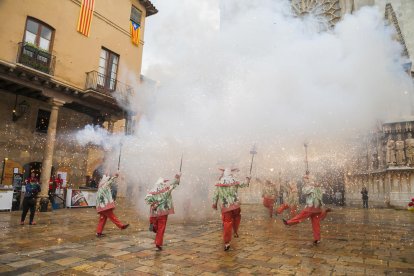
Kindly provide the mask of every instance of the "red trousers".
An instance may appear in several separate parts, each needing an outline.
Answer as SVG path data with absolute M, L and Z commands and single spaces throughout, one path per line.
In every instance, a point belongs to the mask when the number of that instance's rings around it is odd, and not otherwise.
M 311 220 L 314 239 L 315 240 L 320 240 L 320 221 L 324 219 L 327 215 L 326 211 L 321 209 L 321 208 L 308 207 L 304 209 L 303 209 L 300 213 L 291 219 L 287 221 L 288 226 L 289 225 L 293 225 L 299 223 L 308 218 L 312 219 Z
M 281 205 L 280 205 L 278 209 L 277 208 L 277 213 L 280 214 L 285 210 L 288 209 L 290 209 L 290 217 L 292 218 L 296 215 L 297 207 L 298 206 L 294 205 L 291 206 L 285 203 Z
M 168 220 L 168 215 L 163 215 L 165 216 L 154 217 L 150 217 L 150 223 L 153 224 L 153 231 L 156 232 L 155 243 L 156 246 L 161 246 L 163 245 L 163 241 L 164 233 L 166 228 L 167 218 Z
M 264 207 L 268 208 L 270 217 L 272 217 L 273 213 L 273 208 L 275 199 L 269 198 L 264 197 L 263 199 L 263 203 Z
M 108 209 L 110 210 L 107 210 L 99 212 L 100 217 L 99 220 L 97 228 L 96 233 L 102 233 L 103 230 L 106 223 L 108 217 L 118 228 L 122 228 L 123 224 L 121 222 L 115 215 L 113 212 L 113 209 Z
M 222 219 L 224 227 L 223 236 L 224 243 L 228 244 L 231 240 L 232 232 L 232 230 L 237 234 L 241 219 L 241 210 L 242 209 L 238 208 L 236 209 L 222 213 Z

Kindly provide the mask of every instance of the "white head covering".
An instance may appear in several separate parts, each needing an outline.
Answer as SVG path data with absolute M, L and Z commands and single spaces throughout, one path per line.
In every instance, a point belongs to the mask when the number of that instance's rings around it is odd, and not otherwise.
M 232 169 L 230 168 L 227 168 L 223 169 L 219 169 L 223 171 L 223 174 L 220 178 L 216 186 L 229 186 L 239 184 L 239 181 L 233 177 L 233 172 L 239 170 L 236 168 Z
M 227 177 L 232 176 L 232 170 L 229 168 L 225 168 L 223 172 L 223 177 Z

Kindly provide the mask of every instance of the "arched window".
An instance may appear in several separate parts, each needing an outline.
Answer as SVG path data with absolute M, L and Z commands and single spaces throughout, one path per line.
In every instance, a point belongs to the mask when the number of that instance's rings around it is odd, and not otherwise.
M 24 42 L 27 43 L 33 44 L 37 47 L 50 53 L 52 49 L 52 44 L 54 32 L 54 29 L 48 25 L 32 17 L 28 17 L 26 23 L 24 38 Z

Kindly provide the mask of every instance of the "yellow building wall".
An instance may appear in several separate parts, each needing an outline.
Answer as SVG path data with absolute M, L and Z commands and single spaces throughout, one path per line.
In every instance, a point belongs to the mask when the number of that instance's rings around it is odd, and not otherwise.
M 86 72 L 98 70 L 100 52 L 102 47 L 109 49 L 120 56 L 117 80 L 129 84 L 131 75 L 139 79 L 141 70 L 143 39 L 145 24 L 145 8 L 136 0 L 95 0 L 95 11 L 91 25 L 90 36 L 86 37 L 76 31 L 80 8 L 80 0 L 0 0 L 0 17 L 4 23 L 0 25 L 0 60 L 15 64 L 18 50 L 18 43 L 23 41 L 26 20 L 29 15 L 55 28 L 52 52 L 56 59 L 54 78 L 61 81 L 72 85 L 80 89 L 85 89 Z M 139 46 L 132 44 L 129 31 L 131 4 L 142 11 L 141 28 L 141 42 Z

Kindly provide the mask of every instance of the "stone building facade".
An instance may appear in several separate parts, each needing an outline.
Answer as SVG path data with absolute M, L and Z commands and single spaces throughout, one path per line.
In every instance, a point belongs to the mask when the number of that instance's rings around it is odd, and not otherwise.
M 137 85 L 142 81 L 141 68 L 146 18 L 158 12 L 150 0 L 123 0 L 119 1 L 103 0 L 68 0 L 56 1 L 40 0 L 36 1 L 24 0 L 18 2 L 11 0 L 5 0 L 0 2 L 0 18 L 7 23 L 0 25 L 0 108 L 0 136 L 1 184 L 11 185 L 14 172 L 24 173 L 26 177 L 32 169 L 41 174 L 42 196 L 47 196 L 49 178 L 52 170 L 68 173 L 66 180 L 77 186 L 85 185 L 85 178 L 102 163 L 103 155 L 102 150 L 98 148 L 79 146 L 73 139 L 73 134 L 88 124 L 106 125 L 109 131 L 113 131 L 115 124 L 126 124 L 123 129 L 127 129 L 133 115 L 128 109 L 128 98 L 133 93 L 137 93 Z
M 361 197 L 361 191 L 363 187 L 366 187 L 369 193 L 369 202 L 372 207 L 405 207 L 414 195 L 414 139 L 412 138 L 414 129 L 414 116 L 396 121 L 385 122 L 382 126 L 381 130 L 370 135 L 367 140 L 366 148 L 359 151 L 367 153 L 356 159 L 354 163 L 348 169 L 345 182 L 346 190 L 345 198 L 348 205 L 355 206 L 361 206 L 362 202 Z
M 372 134 L 368 135 L 366 146 L 360 152 L 362 156 L 357 157 L 351 165 L 345 178 L 345 183 L 346 191 L 345 198 L 348 205 L 362 206 L 361 191 L 362 187 L 366 187 L 369 192 L 369 201 L 372 207 L 396 207 L 405 208 L 410 199 L 414 196 L 414 171 L 411 145 L 414 140 L 410 140 L 414 129 L 414 117 L 408 117 L 383 123 L 379 131 Z M 396 32 L 395 39 L 400 42 L 403 48 L 402 53 L 405 60 L 403 65 L 409 75 L 414 76 L 412 64 L 414 49 L 414 2 L 407 0 L 398 0 L 394 1 L 380 0 L 361 0 L 355 1 L 354 9 L 357 10 L 365 6 L 375 5 L 382 11 L 384 11 L 384 17 L 386 21 L 390 26 L 394 27 Z
M 405 207 L 410 199 L 414 196 L 414 160 L 407 159 L 412 153 L 409 145 L 414 142 L 409 139 L 414 126 L 414 117 L 384 123 L 379 131 L 369 135 L 364 140 L 369 141 L 359 149 L 350 164 L 345 176 L 345 197 L 347 205 L 357 205 L 362 206 L 361 191 L 362 187 L 366 187 L 369 192 L 369 199 L 371 206 L 386 206 Z M 395 29 L 395 39 L 401 43 L 404 61 L 402 65 L 409 75 L 414 76 L 412 64 L 414 49 L 414 1 L 408 0 L 301 0 L 291 0 L 293 12 L 298 16 L 306 16 L 311 13 L 319 23 L 321 31 L 329 30 L 347 14 L 352 14 L 367 6 L 376 6 L 384 15 L 385 22 Z M 394 144 L 394 150 L 387 149 L 387 142 L 390 136 L 392 140 L 389 144 Z
M 47 133 L 36 129 L 38 110 L 50 110 L 49 104 L 39 101 L 34 101 L 28 97 L 18 96 L 18 102 L 26 101 L 28 104 L 28 109 L 22 117 L 13 122 L 13 109 L 16 98 L 16 96 L 6 92 L 0 91 L 2 98 L 0 102 L 0 121 L 3 122 L 3 126 L 0 130 L 0 155 L 7 159 L 5 169 L 3 176 L 3 184 L 7 185 L 12 183 L 13 173 L 12 168 L 19 168 L 19 172 L 23 172 L 25 165 L 32 163 L 41 163 L 43 159 L 44 148 L 46 141 Z M 88 124 L 93 124 L 93 118 L 85 114 L 68 109 L 70 108 L 60 107 L 57 123 L 57 136 L 53 158 L 53 165 L 56 170 L 67 172 L 70 176 L 69 180 L 73 183 L 84 183 L 87 163 L 89 159 L 89 151 L 82 148 L 69 137 L 75 131 L 82 128 Z

